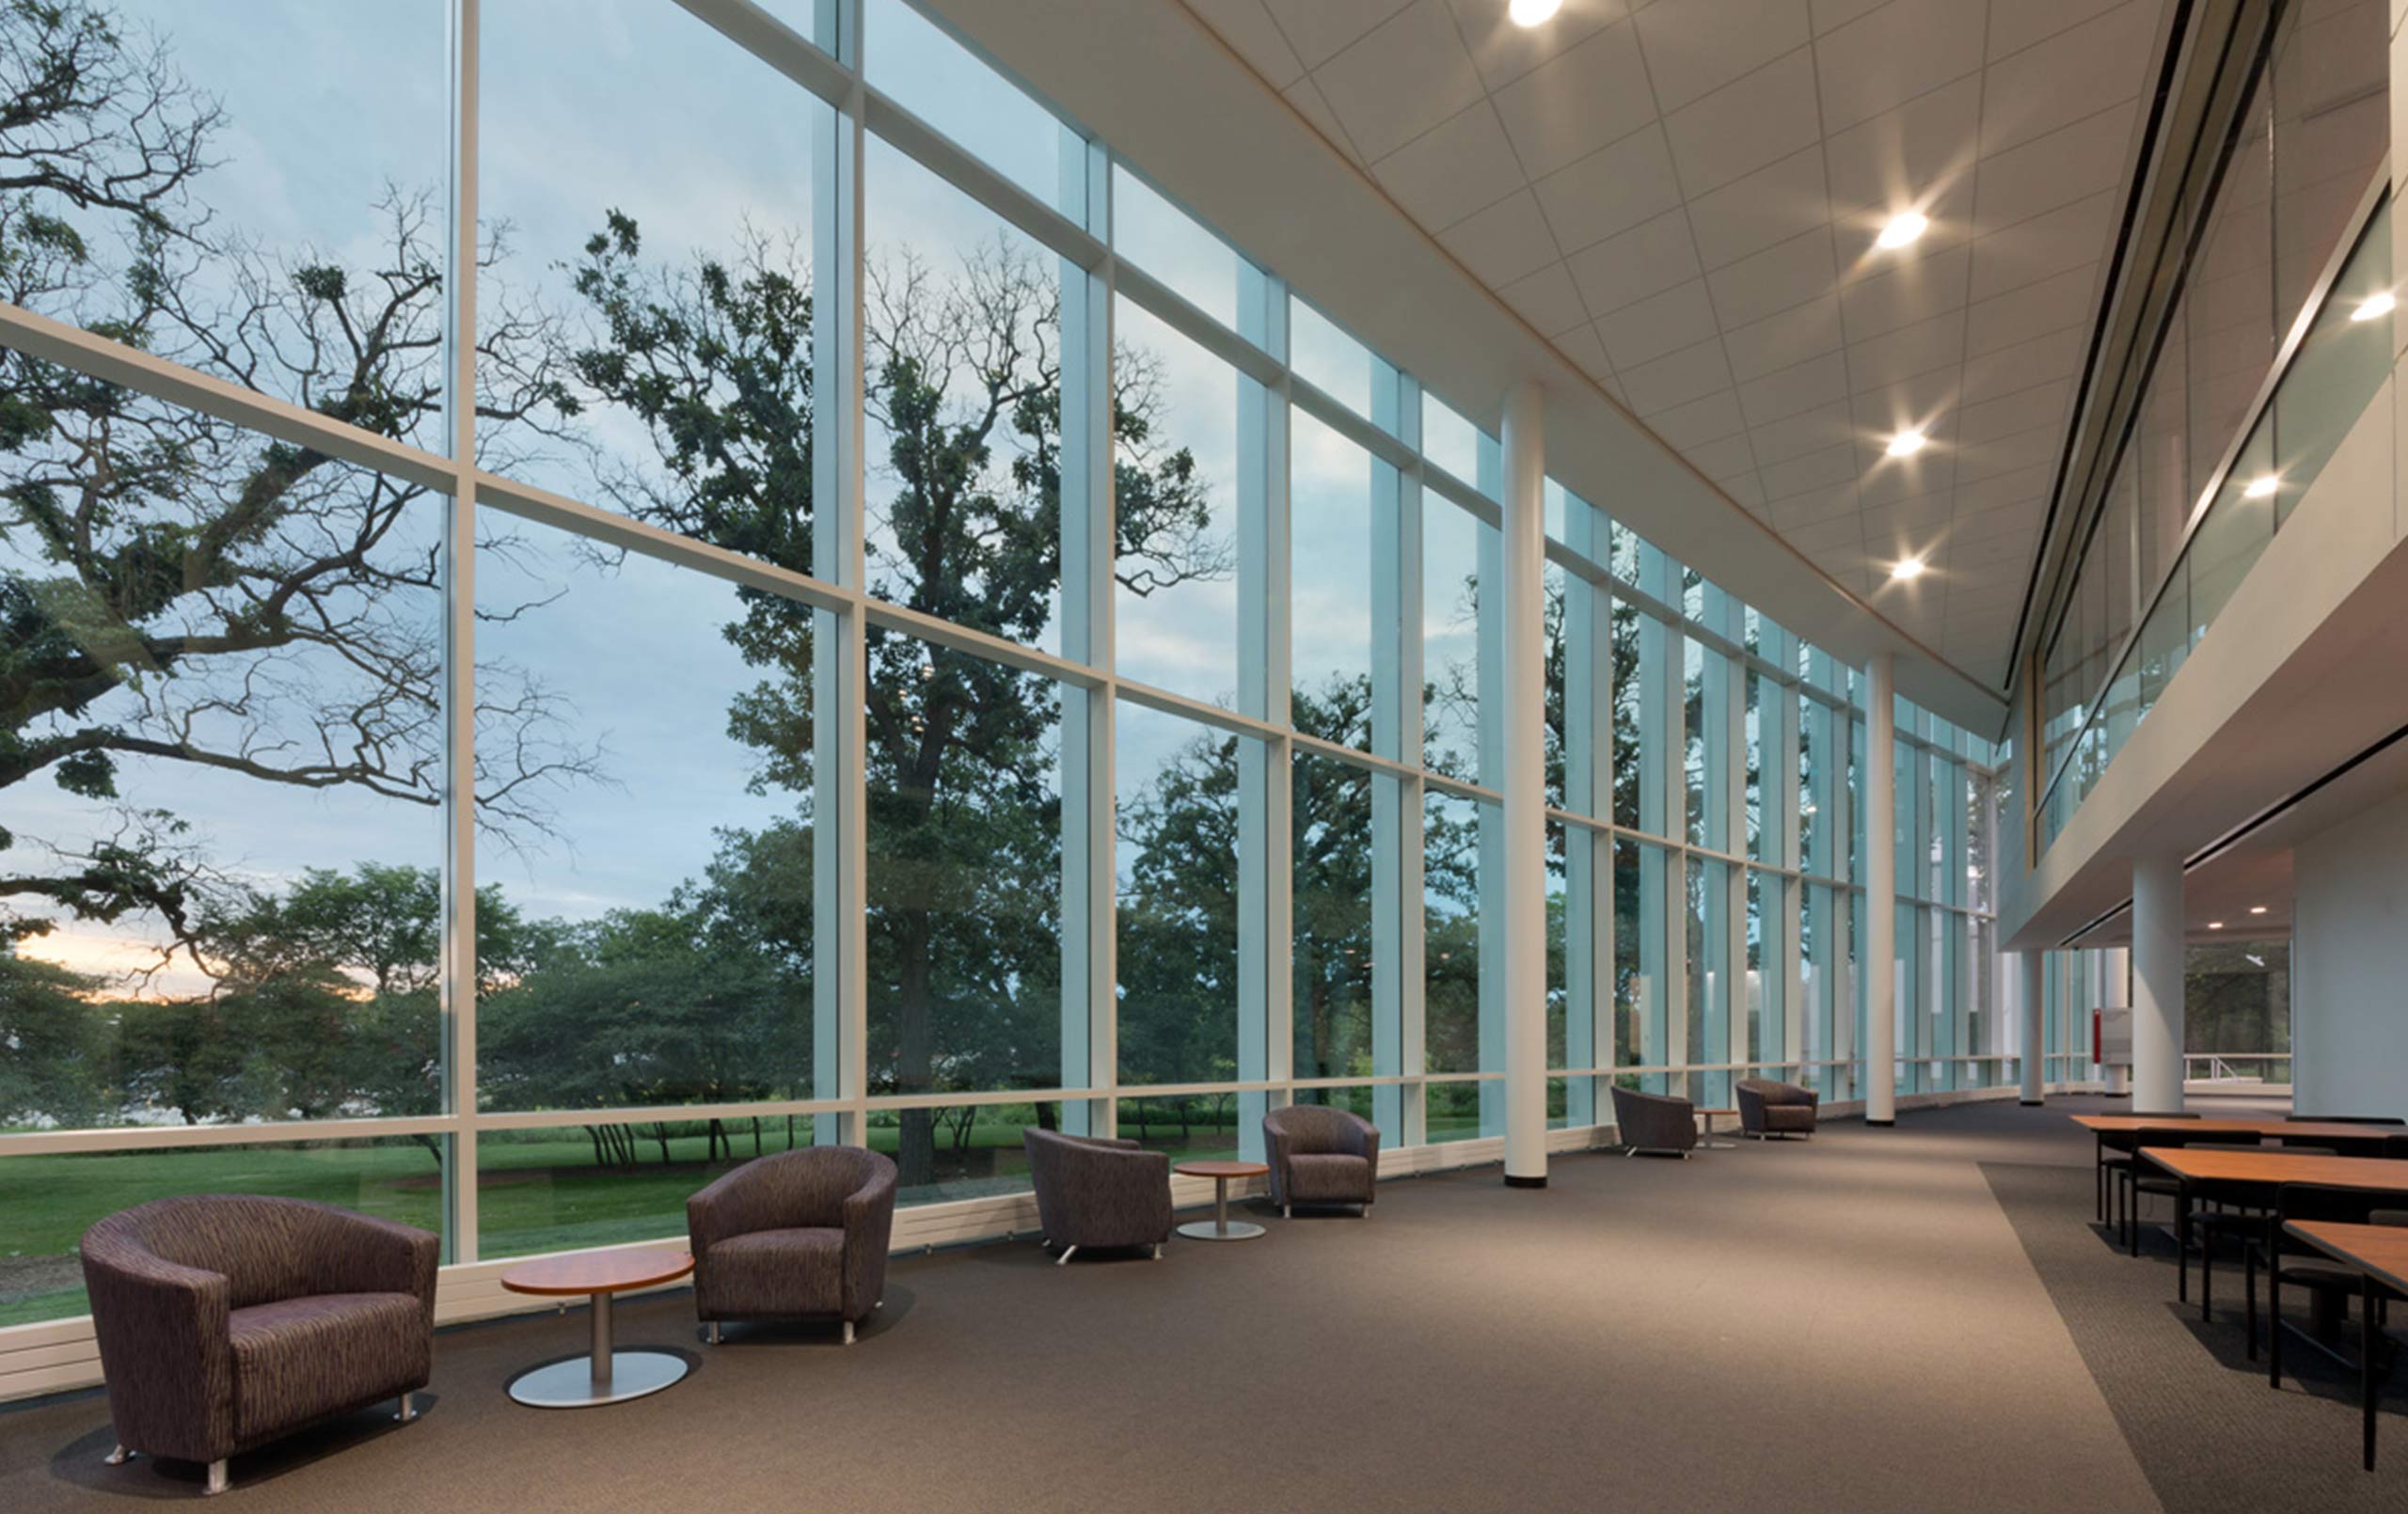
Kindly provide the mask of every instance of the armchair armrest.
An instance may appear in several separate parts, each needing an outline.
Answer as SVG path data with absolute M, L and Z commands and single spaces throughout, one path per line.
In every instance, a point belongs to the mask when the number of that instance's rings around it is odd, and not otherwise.
M 881 1301 L 896 1198 L 896 1172 L 891 1165 L 882 1167 L 843 1201 L 845 1317 L 851 1319 L 863 1318 Z
M 419 1299 L 431 1320 L 441 1242 L 436 1235 L 406 1224 L 346 1210 L 329 1209 L 327 1222 L 334 1242 L 315 1259 L 313 1285 L 317 1291 L 337 1293 L 368 1292 L 409 1294 Z
M 93 1245 L 88 1238 L 81 1255 L 114 1426 L 121 1444 L 156 1455 L 208 1462 L 227 1456 L 234 1443 L 234 1392 L 230 1332 L 230 1283 L 223 1274 L 174 1263 L 128 1245 Z
M 687 1199 L 689 1249 L 698 1261 L 718 1241 L 773 1226 L 773 1220 L 754 1196 L 762 1191 L 757 1181 L 761 1175 L 750 1163 L 728 1172 Z

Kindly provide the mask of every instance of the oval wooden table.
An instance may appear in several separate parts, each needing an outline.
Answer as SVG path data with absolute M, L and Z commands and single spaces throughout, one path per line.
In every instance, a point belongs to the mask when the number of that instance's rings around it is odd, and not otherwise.
M 1195 1160 L 1177 1163 L 1173 1170 L 1181 1175 L 1210 1177 L 1215 1180 L 1214 1220 L 1192 1222 L 1178 1226 L 1178 1234 L 1191 1238 L 1218 1241 L 1255 1238 L 1264 1234 L 1264 1226 L 1247 1222 L 1230 1222 L 1228 1217 L 1228 1185 L 1230 1180 L 1264 1176 L 1270 1172 L 1268 1166 L 1259 1162 L 1241 1160 Z
M 680 1380 L 689 1370 L 685 1357 L 672 1352 L 647 1349 L 614 1350 L 612 1336 L 612 1306 L 614 1294 L 671 1283 L 692 1272 L 693 1259 L 688 1252 L 656 1248 L 579 1253 L 542 1258 L 512 1269 L 499 1280 L 503 1289 L 523 1294 L 552 1297 L 589 1296 L 591 1302 L 591 1348 L 587 1358 L 573 1358 L 529 1370 L 513 1380 L 508 1391 L 515 1401 L 536 1408 L 569 1409 L 621 1402 L 656 1393 Z

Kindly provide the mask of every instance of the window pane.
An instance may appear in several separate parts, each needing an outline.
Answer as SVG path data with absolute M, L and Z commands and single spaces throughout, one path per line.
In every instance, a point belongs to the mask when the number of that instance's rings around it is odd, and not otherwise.
M 1064 169 L 1066 138 L 1078 142 L 1051 113 L 902 0 L 863 0 L 863 72 L 871 85 L 1048 203 L 1079 218 L 1084 201 L 1084 168 L 1079 158 L 1066 183 Z
M 0 1254 L 0 1328 L 88 1313 L 78 1248 L 86 1228 L 109 1215 L 153 1199 L 202 1193 L 230 1193 L 306 1199 L 440 1233 L 443 1229 L 443 1163 L 448 1158 L 448 1139 L 431 1136 L 249 1146 L 199 1146 L 67 1155 L 12 1155 L 0 1159 L 0 1213 L 8 1217 L 6 1251 Z
M 1502 1082 L 1466 1081 L 1428 1084 L 1425 1089 L 1425 1123 L 1428 1140 L 1433 1144 L 1478 1139 L 1483 1135 L 1483 1104 L 1501 1096 Z
M 1425 458 L 1466 485 L 1479 485 L 1479 455 L 1482 435 L 1470 422 L 1425 388 L 1422 392 L 1422 449 Z
M 1238 1033 L 1237 860 L 1239 738 L 1123 701 L 1117 705 L 1119 1057 L 1123 1083 L 1192 1083 L 1235 1079 Z
M 1375 374 L 1385 368 L 1362 344 L 1335 325 L 1302 299 L 1291 297 L 1290 304 L 1290 360 L 1295 373 L 1356 413 L 1370 418 Z
M 1336 759 L 1298 751 L 1292 760 L 1291 791 L 1294 1076 L 1312 1079 L 1368 1074 L 1372 1071 L 1372 774 Z
M 1124 297 L 1116 305 L 1117 382 L 1122 391 L 1117 513 L 1122 553 L 1116 564 L 1116 648 L 1119 671 L 1130 679 L 1231 708 L 1238 692 L 1237 559 L 1240 376 L 1234 371 Z
M 447 501 L 420 488 L 120 389 L 95 405 L 90 383 L 18 355 L 8 359 L 12 404 L 41 418 L 0 464 L 0 591 L 8 690 L 0 784 L 0 1123 L 69 1126 L 255 1121 L 433 1112 L 438 1095 L 436 983 L 441 781 L 439 537 Z M 483 787 L 517 762 L 547 763 L 554 748 L 538 695 L 503 702 Z
M 1481 1071 L 1481 981 L 1479 911 L 1479 828 L 1481 806 L 1470 799 L 1433 791 L 1424 796 L 1424 943 L 1426 1068 L 1432 1072 Z
M 754 1119 L 664 1120 L 633 1125 L 576 1126 L 483 1132 L 479 1138 L 478 1208 L 480 1255 L 492 1258 L 685 1237 L 687 1198 L 721 1174 L 754 1157 L 814 1144 L 814 1121 L 809 1115 L 775 1115 Z
M 1478 713 L 1480 678 L 1479 572 L 1482 553 L 1493 528 L 1434 495 L 1423 496 L 1423 675 L 1429 691 L 1425 702 L 1425 760 L 1430 768 L 1475 781 L 1481 775 Z
M 1234 250 L 1117 162 L 1113 169 L 1113 244 L 1118 253 L 1226 326 L 1238 329 L 1240 294 L 1246 265 Z
M 1357 748 L 1369 748 L 1371 684 L 1372 457 L 1301 410 L 1293 410 L 1291 438 L 1292 719 L 1296 730 Z
M 873 594 L 961 625 L 1050 651 L 1058 650 L 1059 541 L 1052 467 L 1059 443 L 1059 260 L 874 135 L 866 147 L 867 574 Z
M 869 699 L 866 768 L 867 1017 L 869 1093 L 895 1094 L 1062 1085 L 1060 690 L 1048 680 L 874 626 L 868 633 Z M 933 1182 L 928 1112 L 903 1115 L 904 1185 Z
M 481 459 L 489 469 L 801 572 L 811 572 L 812 221 L 815 131 L 833 121 L 830 108 L 681 8 L 636 0 L 542 0 L 483 7 L 483 64 L 491 82 L 481 97 L 480 205 L 497 251 L 479 274 Z
M 1118 1100 L 1117 1134 L 1121 1139 L 1136 1141 L 1147 1149 L 1164 1151 L 1176 1161 L 1236 1159 L 1240 1155 L 1238 1095 L 1228 1094 L 1128 1098 Z
M 1031 1188 L 1022 1132 L 1030 1126 L 1058 1125 L 1058 1105 L 1036 1104 L 968 1105 L 928 1110 L 872 1111 L 868 1117 L 867 1146 L 895 1159 L 898 1170 L 897 1203 L 904 1206 L 945 1202 L 1028 1191 Z
M 518 845 L 481 847 L 479 1079 L 482 1106 L 506 1111 L 808 1097 L 812 1092 L 814 836 L 813 617 L 808 607 L 638 555 L 611 553 L 574 535 L 483 511 L 478 576 L 480 756 L 509 733 L 495 717 L 536 690 L 561 752 L 553 767 L 515 783 L 489 782 L 480 816 L 487 835 L 542 821 Z
M 424 387 L 440 375 L 441 288 L 425 272 L 443 261 L 451 173 L 447 6 L 440 0 L 402 0 L 373 8 L 331 8 L 297 0 L 115 0 L 104 6 L 10 6 L 0 24 L 13 93 L 8 132 L 11 212 L 0 243 L 0 298 L 279 397 L 309 403 L 366 428 L 440 447 L 442 418 Z M 328 101 L 342 100 L 341 130 L 328 130 Z M 356 367 L 374 376 L 352 388 Z

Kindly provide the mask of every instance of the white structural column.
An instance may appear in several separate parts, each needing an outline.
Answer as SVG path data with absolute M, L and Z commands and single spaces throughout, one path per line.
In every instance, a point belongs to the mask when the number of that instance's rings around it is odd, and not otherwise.
M 2016 956 L 2021 1010 L 2020 1103 L 2036 1106 L 2044 1101 L 2044 1018 L 2043 989 L 2046 966 L 2045 953 L 2026 950 Z
M 1862 855 L 1864 880 L 1863 961 L 1860 969 L 1864 986 L 1865 1013 L 1863 1108 L 1867 1126 L 1889 1126 L 1894 1123 L 1895 1048 L 1895 906 L 1894 709 L 1893 655 L 1884 652 L 1874 658 L 1869 667 L 1866 750 L 1861 783 L 1864 811 Z
M 1510 1186 L 1543 1187 L 1546 1178 L 1546 1001 L 1544 632 L 1544 457 L 1541 390 L 1534 383 L 1523 383 L 1507 395 L 1501 430 L 1503 477 L 1501 616 L 1505 623 L 1502 739 L 1504 964 L 1505 1180 Z
M 2184 989 L 2185 939 L 2182 865 L 2178 858 L 2138 860 L 2133 868 L 2131 972 L 2133 1109 L 2150 1112 L 2178 1112 L 2183 1109 Z

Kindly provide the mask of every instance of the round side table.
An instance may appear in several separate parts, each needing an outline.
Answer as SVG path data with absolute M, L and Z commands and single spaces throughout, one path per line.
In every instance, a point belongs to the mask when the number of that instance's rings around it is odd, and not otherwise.
M 670 1283 L 691 1272 L 694 1261 L 689 1253 L 665 1249 L 585 1252 L 544 1258 L 512 1269 L 499 1280 L 504 1290 L 549 1298 L 589 1295 L 592 1308 L 591 1354 L 528 1370 L 513 1380 L 508 1391 L 515 1401 L 535 1408 L 572 1409 L 621 1402 L 656 1393 L 680 1380 L 689 1369 L 683 1356 L 662 1350 L 616 1350 L 613 1346 L 612 1305 L 615 1293 Z
M 1262 1225 L 1242 1221 L 1230 1222 L 1228 1216 L 1228 1186 L 1230 1180 L 1268 1175 L 1269 1168 L 1264 1163 L 1241 1160 L 1196 1160 L 1177 1163 L 1173 1170 L 1181 1175 L 1210 1177 L 1215 1181 L 1214 1219 L 1210 1222 L 1191 1222 L 1178 1226 L 1178 1234 L 1190 1238 L 1217 1241 L 1254 1238 L 1265 1234 Z

